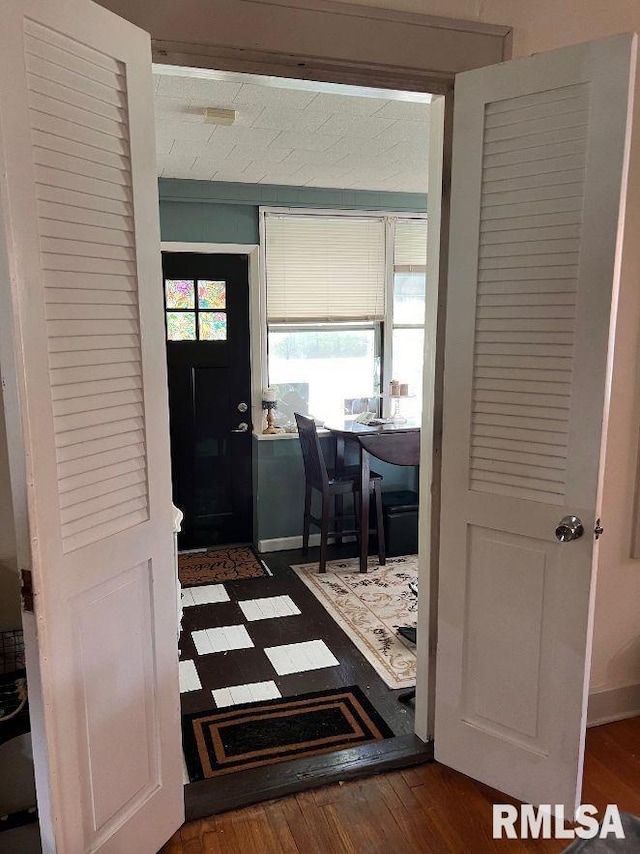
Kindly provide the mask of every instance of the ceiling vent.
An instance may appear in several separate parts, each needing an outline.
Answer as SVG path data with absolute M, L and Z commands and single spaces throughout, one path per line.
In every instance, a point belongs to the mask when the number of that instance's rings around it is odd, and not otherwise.
M 213 108 L 205 108 L 204 113 L 204 122 L 206 123 L 227 126 L 233 125 L 236 118 L 236 111 L 231 109 Z

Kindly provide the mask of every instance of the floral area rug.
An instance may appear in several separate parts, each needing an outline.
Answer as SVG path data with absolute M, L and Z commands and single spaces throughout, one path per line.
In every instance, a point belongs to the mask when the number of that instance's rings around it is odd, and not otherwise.
M 367 574 L 358 573 L 359 559 L 327 562 L 327 573 L 318 574 L 318 563 L 292 566 L 295 572 L 341 627 L 391 689 L 403 689 L 415 685 L 416 665 L 415 647 L 406 643 L 395 633 L 399 626 L 415 626 L 417 618 L 417 598 L 409 589 L 409 582 L 418 580 L 418 555 L 410 555 L 388 559 L 385 567 L 378 565 L 377 558 L 370 558 Z

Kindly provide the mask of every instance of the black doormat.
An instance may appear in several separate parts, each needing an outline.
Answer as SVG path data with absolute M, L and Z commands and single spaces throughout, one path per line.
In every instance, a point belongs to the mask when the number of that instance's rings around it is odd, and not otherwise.
M 256 555 L 252 548 L 247 546 L 240 547 L 219 548 L 202 551 L 183 553 L 178 555 L 178 569 L 180 584 L 185 587 L 216 583 L 248 578 L 255 578 L 270 574 L 263 563 Z
M 357 686 L 237 706 L 227 710 L 212 710 L 183 716 L 183 745 L 188 774 L 191 782 L 219 776 L 243 769 L 259 767 L 292 759 L 323 754 L 394 737 L 391 730 Z

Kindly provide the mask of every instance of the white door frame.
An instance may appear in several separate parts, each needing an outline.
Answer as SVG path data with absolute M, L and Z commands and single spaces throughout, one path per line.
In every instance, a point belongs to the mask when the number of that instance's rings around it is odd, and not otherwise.
M 162 42 L 152 33 L 152 56 L 155 63 L 175 65 L 185 72 L 203 69 L 295 78 L 348 85 L 430 92 L 444 95 L 438 122 L 433 122 L 430 144 L 439 146 L 440 161 L 429 162 L 429 184 L 433 198 L 438 197 L 438 240 L 429 244 L 430 259 L 427 270 L 434 282 L 432 310 L 425 319 L 425 340 L 435 342 L 435 347 L 425 353 L 425 378 L 419 494 L 420 502 L 419 582 L 421 591 L 417 619 L 418 630 L 415 732 L 424 741 L 432 739 L 435 710 L 435 655 L 436 649 L 440 503 L 440 475 L 442 424 L 442 399 L 444 372 L 444 329 L 446 314 L 446 301 L 451 151 L 451 127 L 455 70 L 425 72 L 403 66 L 379 67 L 366 62 L 356 68 L 349 59 L 333 60 L 328 66 L 311 55 L 296 57 L 295 64 L 289 64 L 292 56 L 276 51 L 269 53 L 243 51 L 241 56 L 232 48 Z M 267 359 L 266 331 L 260 319 L 266 315 L 265 295 L 260 285 L 259 263 L 264 247 L 233 244 L 191 243 L 162 241 L 163 251 L 222 252 L 245 252 L 251 248 L 249 259 L 252 408 L 254 431 L 261 422 L 262 385 Z M 502 38 L 502 60 L 511 58 L 511 28 L 466 21 L 449 21 L 417 15 L 403 20 L 420 26 L 420 38 L 427 37 L 425 24 L 452 27 L 466 33 L 489 34 Z M 400 13 L 376 11 L 374 17 L 397 23 Z M 343 7 L 349 9 L 361 18 L 363 8 Z M 431 223 L 434 207 L 431 203 L 428 213 Z M 333 12 L 319 3 L 325 13 Z M 458 56 L 454 60 L 454 65 L 462 58 Z

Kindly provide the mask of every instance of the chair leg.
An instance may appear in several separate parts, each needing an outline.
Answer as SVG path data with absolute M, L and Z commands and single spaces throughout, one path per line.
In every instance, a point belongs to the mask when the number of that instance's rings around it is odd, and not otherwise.
M 344 508 L 343 505 L 343 496 L 339 494 L 334 497 L 335 505 L 336 529 L 335 539 L 337 544 L 341 545 L 343 541 L 342 537 Z
M 320 534 L 321 538 L 320 549 L 319 572 L 322 573 L 326 572 L 326 566 L 329 526 L 329 520 L 331 496 L 323 493 L 322 500 L 321 529 Z
M 374 488 L 376 507 L 378 544 L 379 564 L 383 566 L 386 565 L 386 549 L 383 518 L 383 512 L 381 490 L 381 483 L 377 479 L 374 483 Z
M 305 503 L 303 525 L 303 545 L 302 552 L 305 557 L 308 553 L 309 547 L 310 523 L 311 506 L 312 492 L 311 487 L 306 484 L 305 491 Z
M 353 512 L 355 524 L 355 535 L 358 553 L 359 553 L 360 549 L 360 511 L 359 492 L 352 492 L 353 500 Z

